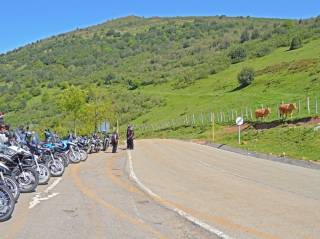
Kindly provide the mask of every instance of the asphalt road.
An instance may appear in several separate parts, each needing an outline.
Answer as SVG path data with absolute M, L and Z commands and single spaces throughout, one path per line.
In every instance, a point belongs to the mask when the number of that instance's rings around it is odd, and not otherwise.
M 11 220 L 0 224 L 0 239 L 44 239 L 61 238 L 76 239 L 135 238 L 139 239 L 166 238 L 209 239 L 214 238 L 237 239 L 318 239 L 320 234 L 320 171 L 246 156 L 202 145 L 174 140 L 142 140 L 137 142 L 134 151 L 119 150 L 118 154 L 104 153 L 94 154 L 85 162 L 68 167 L 63 177 L 52 179 L 48 185 L 38 187 L 37 192 L 22 195 Z
M 0 239 L 58 239 L 62 238 L 75 239 L 122 239 L 126 239 L 179 238 L 194 239 L 218 238 L 216 236 L 186 220 L 166 208 L 138 189 L 135 184 L 129 178 L 127 154 L 126 150 L 119 150 L 118 154 L 104 153 L 90 155 L 88 161 L 75 165 L 70 165 L 61 179 L 57 178 L 51 180 L 48 185 L 38 187 L 37 192 L 21 195 L 11 220 L 0 224 Z
M 179 209 L 213 229 L 224 233 L 226 238 L 253 239 L 320 239 L 320 171 L 267 160 L 250 157 L 202 145 L 174 140 L 142 140 L 136 143 L 136 149 L 130 152 L 132 166 L 141 188 L 148 192 L 155 200 L 171 209 Z

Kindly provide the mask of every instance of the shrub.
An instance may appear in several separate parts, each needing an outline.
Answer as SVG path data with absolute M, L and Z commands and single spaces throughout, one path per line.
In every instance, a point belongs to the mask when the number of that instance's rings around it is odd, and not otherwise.
M 111 29 L 106 33 L 106 36 L 113 36 L 115 34 L 115 30 Z
M 294 50 L 302 47 L 302 42 L 300 38 L 298 37 L 294 37 L 291 42 L 289 50 Z
M 107 85 L 111 85 L 111 82 L 115 79 L 115 75 L 113 73 L 109 73 L 105 78 L 104 80 L 104 84 Z
M 241 87 L 244 87 L 250 85 L 253 81 L 255 77 L 255 71 L 251 68 L 246 67 L 242 69 L 238 75 L 238 80 Z
M 246 30 L 241 34 L 240 38 L 240 42 L 243 43 L 249 40 L 250 40 L 250 36 L 248 31 Z
M 262 57 L 265 56 L 271 52 L 271 49 L 270 48 L 266 46 L 261 46 L 263 47 L 258 48 L 256 52 L 255 51 L 255 55 L 258 57 Z
M 259 38 L 260 36 L 259 30 L 255 29 L 252 33 L 251 35 L 251 39 L 254 40 Z
M 228 56 L 230 59 L 232 64 L 238 63 L 239 62 L 244 61 L 247 55 L 246 50 L 242 47 L 241 46 L 231 49 L 229 53 L 228 52 Z
M 41 94 L 41 90 L 38 88 L 33 88 L 30 90 L 30 94 L 34 97 L 39 96 Z
M 183 43 L 183 48 L 187 48 L 191 46 L 190 42 L 186 41 Z
M 138 84 L 137 82 L 130 80 L 128 80 L 128 90 L 133 90 L 137 89 L 139 85 Z

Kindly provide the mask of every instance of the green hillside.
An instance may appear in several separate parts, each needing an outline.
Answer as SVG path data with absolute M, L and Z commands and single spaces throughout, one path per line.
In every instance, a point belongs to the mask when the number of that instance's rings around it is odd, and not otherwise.
M 264 57 L 252 59 L 236 64 L 232 65 L 227 69 L 216 74 L 207 77 L 184 89 L 172 89 L 171 84 L 166 84 L 144 87 L 141 91 L 145 94 L 156 95 L 166 99 L 166 106 L 157 108 L 145 115 L 140 117 L 136 122 L 140 123 L 157 122 L 158 119 L 167 120 L 191 113 L 212 112 L 226 112 L 232 110 L 239 110 L 249 107 L 255 110 L 263 105 L 273 108 L 272 114 L 277 118 L 277 113 L 276 109 L 281 102 L 298 102 L 299 99 L 305 101 L 308 96 L 312 99 L 319 97 L 320 85 L 320 39 L 315 39 L 305 43 L 303 47 L 294 51 L 288 51 L 288 47 L 281 47 Z M 239 86 L 237 75 L 243 67 L 252 67 L 257 73 L 254 81 L 251 85 L 239 90 L 234 90 Z
M 72 85 L 84 90 L 86 104 L 92 104 L 89 92 L 96 88 L 104 97 L 112 102 L 112 111 L 122 126 L 132 120 L 137 124 L 154 123 L 192 113 L 228 110 L 249 106 L 253 108 L 257 106 L 301 99 L 307 96 L 316 96 L 319 89 L 320 17 L 302 20 L 268 19 L 245 17 L 229 17 L 223 16 L 209 17 L 145 18 L 130 16 L 83 29 L 80 29 L 39 41 L 4 54 L 0 55 L 0 110 L 8 113 L 6 117 L 13 125 L 30 124 L 40 128 L 50 127 L 62 132 L 71 127 L 71 117 L 69 113 L 62 110 L 59 102 L 65 91 Z M 238 90 L 237 74 L 245 66 L 251 66 L 256 72 L 255 81 L 249 86 Z M 79 117 L 78 123 L 84 134 L 95 128 L 87 125 L 92 123 L 87 118 L 88 111 L 82 109 L 83 116 Z M 294 37 L 302 40 L 301 48 L 289 51 L 290 43 Z

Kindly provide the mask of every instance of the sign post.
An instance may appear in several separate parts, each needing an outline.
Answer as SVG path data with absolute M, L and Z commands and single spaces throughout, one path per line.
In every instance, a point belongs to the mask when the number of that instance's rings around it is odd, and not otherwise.
M 236 119 L 236 123 L 238 127 L 238 143 L 241 144 L 241 125 L 243 125 L 243 118 L 241 117 L 237 117 Z
M 215 139 L 215 134 L 214 127 L 215 121 L 215 117 L 214 113 L 211 113 L 212 125 L 212 140 L 214 143 Z

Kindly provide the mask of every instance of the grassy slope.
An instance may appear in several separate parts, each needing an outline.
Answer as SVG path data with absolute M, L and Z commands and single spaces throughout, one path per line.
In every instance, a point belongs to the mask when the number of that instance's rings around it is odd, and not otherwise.
M 158 122 L 165 119 L 171 119 L 190 112 L 206 112 L 223 110 L 228 109 L 238 109 L 245 106 L 259 107 L 260 104 L 276 105 L 283 100 L 288 101 L 300 99 L 304 99 L 308 96 L 317 96 L 320 88 L 320 63 L 320 47 L 319 49 L 320 40 L 318 39 L 305 44 L 303 48 L 293 51 L 287 51 L 287 48 L 281 48 L 269 55 L 265 57 L 244 62 L 239 64 L 233 65 L 228 69 L 210 77 L 199 81 L 194 85 L 182 90 L 171 90 L 170 85 L 154 87 L 145 87 L 142 92 L 154 95 L 161 95 L 167 99 L 167 105 L 156 109 L 145 115 L 137 119 L 136 123 L 147 122 Z M 258 132 L 251 129 L 245 130 L 243 134 L 243 143 L 239 146 L 249 150 L 280 155 L 288 155 L 294 158 L 312 160 L 320 160 L 320 151 L 319 147 L 320 139 L 320 134 L 313 131 L 314 125 L 309 124 L 301 126 L 291 126 L 285 125 L 275 128 Z M 244 66 L 250 66 L 257 70 L 263 69 L 269 66 L 278 65 L 285 62 L 289 62 L 295 69 L 288 70 L 288 65 L 276 72 L 262 74 L 257 77 L 252 85 L 244 89 L 233 92 L 229 92 L 233 89 L 237 87 L 237 82 L 236 77 L 240 69 Z M 165 137 L 195 139 L 211 139 L 211 128 L 208 126 L 199 127 L 181 127 L 144 135 L 144 137 Z M 235 131 L 231 133 L 222 126 L 216 125 L 216 141 L 219 142 L 237 146 L 237 135 Z M 315 65 L 310 65 L 309 59 L 314 59 Z M 267 85 L 270 81 L 274 84 L 269 87 Z
M 167 101 L 167 106 L 153 109 L 151 112 L 136 120 L 136 123 L 149 122 L 156 122 L 165 119 L 171 119 L 176 117 L 185 113 L 219 111 L 234 109 L 238 109 L 245 106 L 257 107 L 262 104 L 266 105 L 277 104 L 283 100 L 287 101 L 299 99 L 304 99 L 308 96 L 315 96 L 319 92 L 320 86 L 320 77 L 315 81 L 311 81 L 310 74 L 311 69 L 296 73 L 284 71 L 273 74 L 265 74 L 257 76 L 253 84 L 248 87 L 238 91 L 230 92 L 238 86 L 237 75 L 243 66 L 251 66 L 256 70 L 260 70 L 266 67 L 286 62 L 290 62 L 308 59 L 316 59 L 319 61 L 318 66 L 320 66 L 320 40 L 318 39 L 304 45 L 304 47 L 294 51 L 287 51 L 287 48 L 280 48 L 271 54 L 267 56 L 233 65 L 228 69 L 215 75 L 211 75 L 207 79 L 199 80 L 193 85 L 187 88 L 179 90 L 172 90 L 170 84 L 155 86 L 144 87 L 141 91 L 146 94 L 163 96 Z M 267 86 L 270 81 L 277 83 L 275 85 Z

